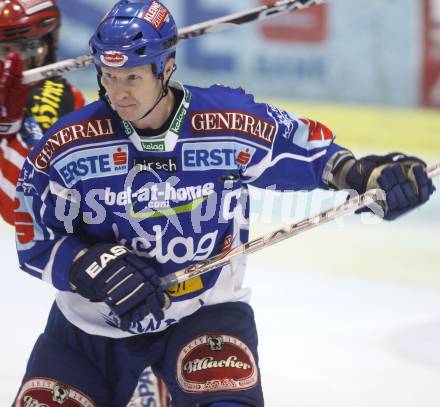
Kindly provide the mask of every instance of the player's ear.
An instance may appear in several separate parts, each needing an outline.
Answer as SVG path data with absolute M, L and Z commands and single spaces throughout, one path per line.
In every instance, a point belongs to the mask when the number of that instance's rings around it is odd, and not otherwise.
M 166 82 L 174 71 L 175 59 L 176 58 L 169 58 L 165 66 L 164 73 L 164 78 Z

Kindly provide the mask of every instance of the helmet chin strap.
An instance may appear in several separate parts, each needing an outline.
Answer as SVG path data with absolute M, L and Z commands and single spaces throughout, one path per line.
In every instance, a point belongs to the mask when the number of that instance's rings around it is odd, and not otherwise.
M 153 106 L 141 117 L 136 121 L 138 121 L 143 119 L 151 113 L 157 106 L 164 97 L 166 97 L 169 92 L 169 88 L 168 86 L 172 75 L 175 71 L 177 68 L 176 64 L 174 64 L 172 70 L 172 71 L 165 83 L 164 81 L 163 72 L 159 77 L 161 80 L 161 88 L 162 86 L 161 92 Z

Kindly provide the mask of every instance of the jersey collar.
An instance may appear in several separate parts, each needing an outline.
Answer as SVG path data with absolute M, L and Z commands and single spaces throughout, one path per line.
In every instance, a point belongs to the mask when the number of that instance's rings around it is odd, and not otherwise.
M 183 91 L 184 95 L 169 128 L 161 134 L 154 137 L 143 137 L 137 133 L 130 121 L 122 120 L 122 126 L 125 133 L 134 145 L 137 150 L 147 152 L 160 152 L 173 151 L 177 142 L 181 130 L 188 112 L 191 96 L 191 92 L 187 89 L 178 81 L 170 81 L 169 86 Z

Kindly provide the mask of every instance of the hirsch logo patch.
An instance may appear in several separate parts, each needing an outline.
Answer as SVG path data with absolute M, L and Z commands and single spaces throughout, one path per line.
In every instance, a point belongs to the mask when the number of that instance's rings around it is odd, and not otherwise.
M 128 60 L 128 56 L 118 51 L 105 51 L 100 55 L 100 59 L 102 63 L 108 66 L 113 67 L 120 67 L 124 65 L 127 61 Z
M 248 389 L 257 385 L 259 379 L 257 366 L 253 354 L 247 345 L 239 339 L 230 335 L 218 334 L 206 334 L 198 337 L 188 343 L 180 350 L 177 361 L 177 381 L 183 391 L 192 393 L 231 391 Z
M 257 116 L 245 112 L 235 111 L 206 111 L 192 113 L 190 118 L 192 132 L 197 134 L 216 133 L 225 133 L 238 132 L 263 142 L 270 145 L 272 143 L 276 130 L 274 123 Z
M 170 173 L 174 173 L 178 171 L 178 166 L 177 157 L 167 157 L 167 158 L 151 156 L 144 156 L 142 157 L 138 157 L 133 159 L 133 165 L 137 166 L 142 171 L 162 171 Z

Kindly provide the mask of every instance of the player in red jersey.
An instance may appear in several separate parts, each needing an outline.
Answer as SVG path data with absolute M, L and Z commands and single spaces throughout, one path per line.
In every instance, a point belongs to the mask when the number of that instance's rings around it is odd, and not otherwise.
M 14 223 L 13 214 L 16 183 L 24 161 L 36 140 L 61 116 L 84 105 L 84 98 L 78 90 L 61 77 L 54 77 L 28 85 L 22 84 L 23 70 L 37 67 L 55 62 L 58 45 L 60 22 L 60 12 L 53 0 L 30 1 L 20 0 L 1 0 L 0 5 L 0 214 L 4 220 L 10 224 Z

